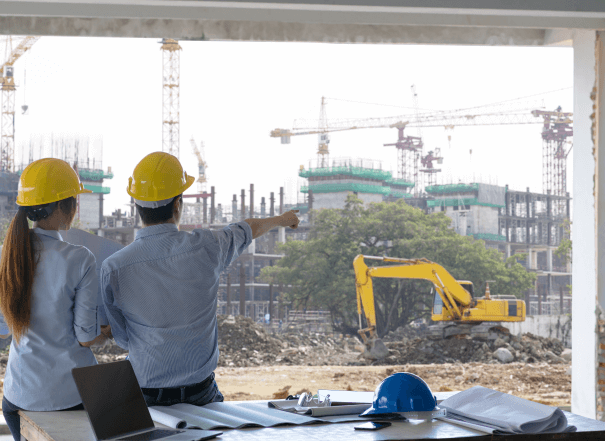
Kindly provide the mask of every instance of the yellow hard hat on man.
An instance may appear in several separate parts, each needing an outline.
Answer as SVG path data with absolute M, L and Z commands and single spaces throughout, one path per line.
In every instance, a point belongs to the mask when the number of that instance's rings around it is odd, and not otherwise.
M 148 208 L 157 208 L 168 204 L 177 196 L 181 194 L 193 184 L 195 180 L 194 176 L 189 176 L 184 171 L 178 159 L 174 156 L 168 153 L 162 152 L 155 152 L 146 156 L 138 163 L 129 179 L 129 183 L 127 189 L 127 193 L 134 198 L 137 205 Z
M 55 202 L 84 193 L 92 193 L 92 191 L 85 189 L 74 169 L 66 162 L 60 159 L 52 158 L 45 158 L 33 162 L 24 169 L 20 177 L 18 188 L 18 193 L 16 203 L 21 206 L 33 206 L 49 204 Z

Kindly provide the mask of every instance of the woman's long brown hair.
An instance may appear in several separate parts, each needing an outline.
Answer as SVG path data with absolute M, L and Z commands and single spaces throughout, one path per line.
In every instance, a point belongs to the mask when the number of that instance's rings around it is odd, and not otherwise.
M 31 302 L 32 289 L 37 261 L 34 243 L 35 234 L 30 230 L 25 207 L 19 207 L 17 213 L 10 224 L 2 248 L 0 263 L 0 308 L 5 320 L 17 343 L 27 330 L 30 322 Z

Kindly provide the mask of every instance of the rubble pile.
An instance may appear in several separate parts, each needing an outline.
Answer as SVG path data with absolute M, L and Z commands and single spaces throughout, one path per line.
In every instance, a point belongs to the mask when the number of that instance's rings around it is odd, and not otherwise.
M 560 340 L 552 338 L 546 338 L 527 333 L 520 337 L 510 334 L 498 333 L 497 338 L 474 338 L 467 336 L 442 340 L 432 340 L 425 338 L 416 338 L 412 339 L 405 337 L 398 339 L 388 336 L 385 340 L 385 344 L 389 350 L 389 356 L 374 364 L 387 365 L 406 363 L 420 364 L 433 363 L 479 362 L 484 363 L 508 363 L 513 362 L 534 363 L 538 362 L 555 363 L 568 363 L 562 356 L 565 349 L 563 344 Z
M 569 362 L 569 356 L 560 340 L 541 337 L 528 333 L 520 337 L 510 334 L 498 333 L 486 338 L 459 336 L 443 340 L 433 340 L 423 337 L 423 329 L 410 326 L 400 328 L 382 338 L 389 351 L 389 356 L 376 362 L 359 357 L 364 345 L 356 338 L 333 338 L 319 333 L 289 333 L 271 334 L 263 326 L 246 317 L 218 315 L 217 319 L 220 356 L 218 367 L 249 367 L 283 365 L 302 366 L 355 366 L 378 365 L 466 363 L 472 362 L 483 363 L 541 363 L 556 364 Z M 124 359 L 127 352 L 112 342 L 101 348 L 93 348 L 99 364 Z
M 268 365 L 297 365 L 318 366 L 336 364 L 342 364 L 338 359 L 338 355 L 349 354 L 356 356 L 354 346 L 360 343 L 354 339 L 336 340 L 321 334 L 284 333 L 275 336 L 268 333 L 262 325 L 255 323 L 252 319 L 239 316 L 224 316 L 218 315 L 219 349 L 220 353 L 219 366 L 230 367 L 246 367 Z

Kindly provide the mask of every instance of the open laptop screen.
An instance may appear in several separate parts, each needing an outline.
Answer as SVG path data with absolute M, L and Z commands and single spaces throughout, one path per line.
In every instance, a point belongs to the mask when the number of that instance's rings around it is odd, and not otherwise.
M 122 435 L 126 433 L 149 428 L 154 428 L 154 426 L 132 367 L 128 360 L 72 369 L 72 373 L 84 406 L 86 410 L 97 439 L 105 439 Z

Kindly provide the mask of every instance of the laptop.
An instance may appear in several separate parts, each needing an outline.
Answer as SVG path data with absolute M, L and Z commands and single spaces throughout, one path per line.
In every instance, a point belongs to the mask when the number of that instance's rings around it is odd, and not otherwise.
M 155 427 L 129 360 L 72 369 L 72 374 L 97 441 L 149 441 L 156 440 L 179 441 L 194 441 L 210 439 L 222 434 L 222 432 L 190 429 L 182 430 L 168 428 L 163 430 Z

